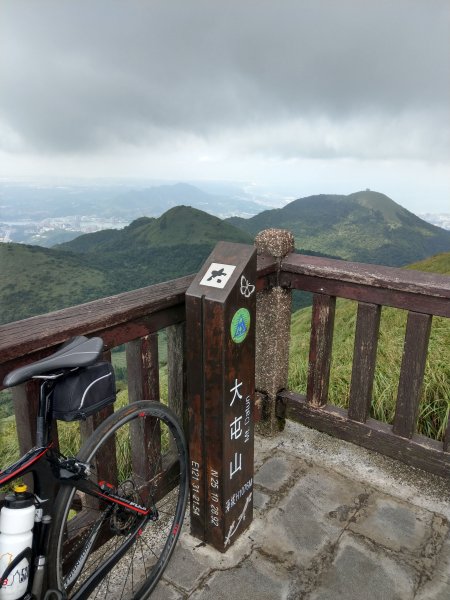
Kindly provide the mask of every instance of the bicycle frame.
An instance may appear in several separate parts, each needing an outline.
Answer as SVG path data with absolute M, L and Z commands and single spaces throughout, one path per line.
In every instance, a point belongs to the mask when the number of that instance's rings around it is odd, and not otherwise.
M 48 532 L 52 508 L 61 485 L 67 485 L 108 505 L 105 511 L 106 517 L 116 505 L 140 517 L 130 536 L 129 544 L 125 544 L 113 554 L 108 562 L 88 579 L 73 598 L 81 600 L 88 597 L 90 592 L 113 566 L 120 560 L 146 521 L 158 519 L 157 510 L 149 509 L 116 494 L 112 485 L 107 482 L 102 481 L 97 484 L 89 480 L 90 466 L 73 459 L 64 457 L 54 449 L 54 444 L 49 438 L 52 421 L 49 405 L 49 394 L 51 390 L 51 384 L 47 379 L 41 384 L 37 422 L 37 445 L 10 466 L 0 472 L 0 486 L 31 473 L 33 477 L 33 489 L 37 513 L 37 517 L 33 531 L 33 546 L 31 550 L 30 571 L 28 588 L 23 600 L 40 600 L 40 590 L 32 590 L 37 569 L 45 564 L 45 559 L 48 555 Z M 0 576 L 0 582 L 5 581 L 17 565 L 25 557 L 19 555 Z M 68 577 L 68 585 L 75 580 L 82 568 L 87 557 L 87 552 L 86 557 L 74 566 Z M 91 547 L 95 544 L 100 528 L 100 526 L 92 532 L 88 543 Z M 48 593 L 63 596 L 60 590 L 43 590 Z M 43 520 L 44 515 L 48 518 Z

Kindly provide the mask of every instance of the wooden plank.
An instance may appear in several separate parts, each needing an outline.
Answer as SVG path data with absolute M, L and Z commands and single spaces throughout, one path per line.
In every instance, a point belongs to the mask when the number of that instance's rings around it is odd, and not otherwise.
M 445 452 L 449 452 L 450 450 L 450 419 L 449 419 L 444 437 L 444 450 Z
M 327 404 L 331 361 L 332 346 L 334 322 L 336 298 L 320 294 L 315 294 L 313 300 L 313 305 L 311 327 L 307 389 L 307 397 L 309 402 L 315 406 L 321 406 Z
M 206 495 L 206 477 L 203 450 L 205 442 L 203 425 L 204 419 L 204 410 L 203 395 L 204 385 L 202 364 L 204 364 L 202 327 L 203 323 L 203 305 L 201 296 L 191 296 L 186 305 L 186 359 L 189 366 L 196 365 L 188 371 L 187 387 L 189 403 L 188 410 L 189 426 L 188 439 L 189 443 L 190 471 L 190 522 L 192 535 L 204 541 L 206 534 L 206 512 L 204 507 Z
M 95 461 L 93 465 L 96 472 L 97 480 L 104 480 L 115 486 L 118 484 L 117 471 L 117 467 L 116 446 L 114 438 L 111 438 L 95 456 Z M 84 421 L 80 421 L 80 432 L 83 444 L 92 434 L 113 412 L 113 406 L 108 406 L 97 413 L 89 417 Z M 99 502 L 97 499 L 87 495 L 85 499 L 87 507 L 97 510 Z
M 377 351 L 379 327 L 380 323 L 381 307 L 377 305 L 363 303 L 359 303 L 358 308 L 353 360 L 348 414 L 351 419 L 364 423 L 369 415 L 372 397 L 373 384 Z
M 186 370 L 185 347 L 185 323 L 171 326 L 167 328 L 167 357 L 168 379 L 168 402 L 169 406 L 175 413 L 183 424 L 186 424 L 187 411 L 186 390 Z
M 128 399 L 130 404 L 143 399 L 150 399 L 151 395 L 155 393 L 155 387 L 152 389 L 152 379 L 155 386 L 155 379 L 159 389 L 159 375 L 155 374 L 156 369 L 159 373 L 157 346 L 156 339 L 156 357 L 155 353 L 155 341 L 147 337 L 131 341 L 126 346 L 127 369 L 128 379 Z M 130 427 L 130 439 L 132 464 L 135 475 L 140 478 L 143 485 L 155 474 L 155 464 L 161 466 L 161 432 L 158 420 L 150 418 L 133 420 Z
M 184 295 L 194 276 L 188 276 L 174 280 L 82 304 L 58 311 L 7 324 L 0 327 L 0 354 L 2 363 L 52 346 L 64 341 L 75 334 L 94 335 L 101 331 L 107 331 L 123 325 L 143 319 L 144 324 L 148 316 L 178 305 L 184 305 Z M 127 341 L 134 338 L 129 337 Z
M 158 345 L 158 334 L 153 334 L 148 336 L 131 341 L 126 344 L 126 353 L 128 384 L 128 390 L 129 402 L 139 401 L 145 399 L 159 401 L 160 397 L 159 386 L 159 368 Z
M 160 389 L 159 366 L 159 359 L 158 336 L 157 332 L 145 337 L 147 345 L 145 355 L 147 361 L 146 366 L 148 379 L 148 390 L 144 390 L 144 399 L 147 399 L 156 401 L 160 401 Z
M 396 406 L 393 428 L 394 433 L 410 439 L 415 432 L 419 404 L 422 387 L 432 320 L 432 316 L 417 313 L 409 312 L 407 322 L 405 339 Z
M 282 272 L 280 276 L 280 286 L 316 293 L 321 293 L 363 302 L 376 304 L 439 316 L 450 317 L 450 300 L 446 298 L 429 296 L 410 291 L 399 291 L 386 288 L 376 287 L 368 283 L 366 285 L 319 277 L 288 272 Z
M 29 450 L 36 445 L 36 430 L 39 401 L 39 390 L 40 386 L 38 381 L 34 380 L 12 388 L 12 396 L 13 400 L 17 435 L 19 446 L 19 451 L 22 456 Z M 30 490 L 34 490 L 34 478 L 30 473 L 23 477 L 24 481 Z
M 366 423 L 361 423 L 348 419 L 346 410 L 330 405 L 318 408 L 310 405 L 303 396 L 287 391 L 278 394 L 277 411 L 279 416 L 288 418 L 338 438 L 348 441 L 393 458 L 412 466 L 448 478 L 450 474 L 450 453 L 444 452 L 442 443 L 417 434 L 410 440 L 398 436 L 393 433 L 391 426 L 369 418 Z
M 76 331 L 72 331 L 71 335 L 80 335 L 97 336 L 102 337 L 106 347 L 112 348 L 128 342 L 128 341 L 149 335 L 174 324 L 185 321 L 185 307 L 183 303 L 158 311 L 151 315 L 142 317 L 135 321 L 131 321 L 119 324 L 112 327 L 90 331 L 84 330 L 85 324 L 80 322 Z M 34 352 L 30 352 L 0 365 L 0 383 L 2 382 L 5 375 L 15 368 L 43 358 L 47 356 L 56 350 L 61 342 L 71 337 L 70 335 L 61 338 L 59 334 L 53 338 L 54 342 L 52 345 Z M 49 344 L 50 337 L 46 340 Z
M 256 287 L 257 291 L 271 287 L 277 284 L 278 273 L 280 266 L 280 261 L 274 258 L 273 256 L 264 254 L 257 254 L 257 274 Z
M 320 279 L 380 288 L 391 291 L 407 292 L 413 294 L 450 300 L 450 278 L 445 275 L 390 267 L 311 256 L 307 256 L 293 253 L 289 255 L 283 260 L 282 269 L 285 273 L 296 274 Z
M 38 412 L 39 398 L 39 381 L 29 381 L 21 385 L 12 388 L 12 394 L 16 424 L 16 427 L 20 453 L 24 454 L 36 444 L 36 421 Z

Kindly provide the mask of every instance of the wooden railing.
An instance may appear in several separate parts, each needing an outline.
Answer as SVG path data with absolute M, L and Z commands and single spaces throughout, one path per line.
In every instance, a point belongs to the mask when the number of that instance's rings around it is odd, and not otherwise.
M 307 425 L 437 474 L 448 476 L 450 472 L 450 424 L 442 443 L 416 433 L 417 410 L 422 383 L 432 316 L 450 317 L 450 278 L 433 274 L 291 254 L 282 259 L 262 254 L 258 258 L 257 290 L 263 293 L 275 287 L 282 290 L 301 290 L 313 293 L 313 303 L 307 388 L 304 395 L 286 389 L 286 384 L 278 387 L 273 410 L 278 417 L 295 419 Z M 0 330 L 0 383 L 6 373 L 16 367 L 48 355 L 62 342 L 74 335 L 102 336 L 107 351 L 126 343 L 129 400 L 160 398 L 157 332 L 166 328 L 168 341 L 169 402 L 186 424 L 184 343 L 185 293 L 192 280 L 190 276 L 2 326 Z M 389 306 L 409 311 L 394 422 L 388 425 L 370 417 L 381 306 Z M 348 410 L 328 404 L 328 397 L 336 297 L 358 301 L 354 357 Z M 37 387 L 33 382 L 13 390 L 20 451 L 33 447 L 37 401 Z M 94 417 L 82 426 L 82 437 L 88 436 L 97 423 Z M 280 349 L 278 340 L 269 354 L 274 363 Z M 262 322 L 266 316 L 259 310 L 256 317 Z
M 306 396 L 286 390 L 279 392 L 276 410 L 278 417 L 288 417 L 325 432 L 438 474 L 448 476 L 450 472 L 450 423 L 447 427 L 444 441 L 440 442 L 416 433 L 418 408 L 423 380 L 432 316 L 450 317 L 450 278 L 435 274 L 292 254 L 283 260 L 276 282 L 283 288 L 313 292 L 313 301 Z M 370 417 L 381 307 L 388 306 L 406 310 L 408 314 L 394 420 L 391 426 Z M 356 300 L 358 304 L 353 363 L 348 410 L 328 404 L 328 395 L 336 297 Z
M 75 335 L 100 336 L 104 340 L 106 357 L 110 357 L 110 351 L 117 346 L 126 344 L 129 400 L 148 399 L 160 399 L 157 331 L 167 329 L 168 357 L 167 361 L 170 405 L 181 418 L 186 418 L 183 404 L 185 396 L 185 374 L 183 355 L 185 311 L 185 292 L 193 277 L 189 276 L 159 284 L 1 326 L 0 331 L 0 383 L 8 372 L 15 368 L 51 354 L 59 344 Z M 22 454 L 35 444 L 36 415 L 38 400 L 38 387 L 34 381 L 12 389 L 19 447 Z M 85 439 L 95 427 L 97 421 L 104 418 L 106 414 L 101 414 L 98 418 L 92 417 L 81 423 L 81 439 Z M 56 426 L 53 436 L 57 438 Z

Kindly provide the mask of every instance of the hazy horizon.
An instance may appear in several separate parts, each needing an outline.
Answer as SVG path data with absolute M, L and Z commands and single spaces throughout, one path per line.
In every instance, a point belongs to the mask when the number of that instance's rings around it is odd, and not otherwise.
M 42 0 L 37 4 L 21 0 L 3 0 L 0 12 L 0 180 L 24 180 L 41 177 L 56 182 L 61 176 L 81 180 L 95 178 L 215 183 L 219 181 L 247 185 L 257 193 L 284 200 L 324 193 L 347 194 L 368 188 L 385 194 L 413 213 L 445 213 L 450 211 L 450 56 L 447 49 L 450 30 L 450 4 L 445 0 L 381 0 L 373 4 L 354 0 L 282 0 L 232 0 L 225 4 L 199 0 L 164 0 L 116 2 L 109 0 Z

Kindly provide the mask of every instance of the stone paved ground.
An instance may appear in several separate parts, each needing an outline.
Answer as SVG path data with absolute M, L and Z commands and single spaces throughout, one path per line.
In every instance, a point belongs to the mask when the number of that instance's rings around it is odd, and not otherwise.
M 221 554 L 203 545 L 189 534 L 187 524 L 165 575 L 152 596 L 156 600 L 356 600 L 450 600 L 450 482 L 423 473 L 293 424 L 289 424 L 284 433 L 277 439 L 257 439 L 257 449 L 254 497 L 254 520 L 248 529 L 227 553 Z

